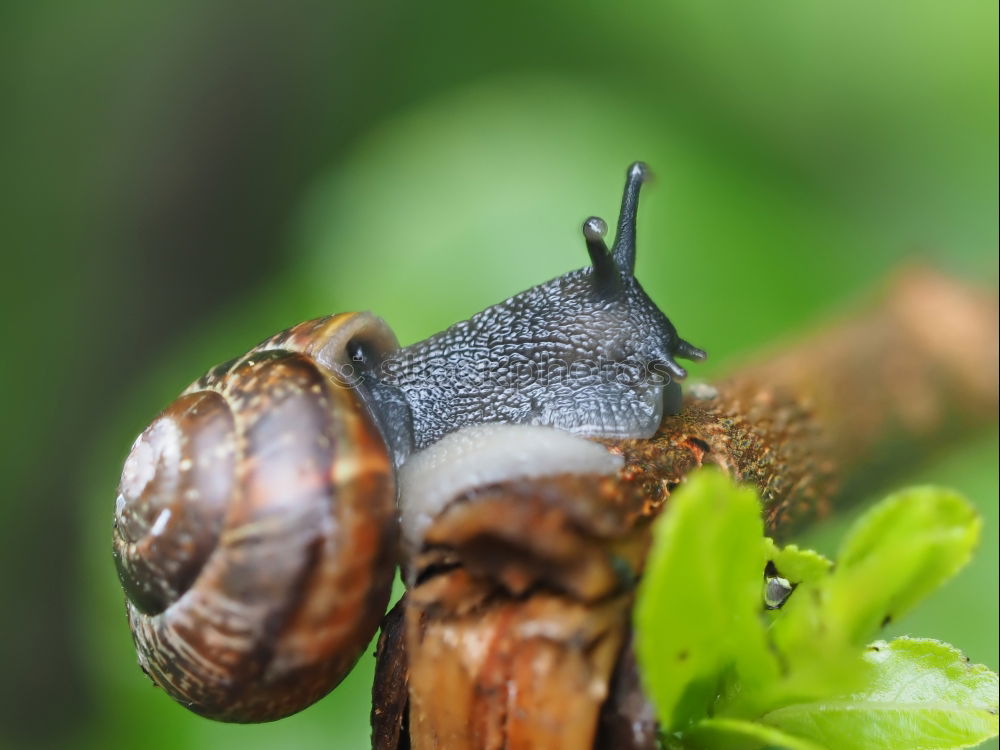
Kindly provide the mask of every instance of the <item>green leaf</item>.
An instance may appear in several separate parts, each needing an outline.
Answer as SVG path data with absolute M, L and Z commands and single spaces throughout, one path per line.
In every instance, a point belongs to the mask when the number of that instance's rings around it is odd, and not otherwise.
M 829 607 L 850 640 L 860 645 L 868 641 L 880 626 L 899 617 L 952 576 L 968 562 L 979 537 L 981 521 L 974 509 L 963 497 L 954 491 L 933 487 L 914 487 L 895 494 L 878 504 L 858 520 L 842 543 L 829 593 Z
M 822 578 L 832 569 L 833 563 L 823 555 L 811 549 L 802 549 L 793 544 L 782 547 L 778 547 L 771 539 L 766 538 L 768 560 L 773 563 L 779 574 L 794 584 L 816 581 Z
M 635 605 L 636 651 L 646 688 L 656 707 L 661 724 L 666 732 L 676 731 L 705 716 L 719 692 L 724 675 L 734 670 L 754 681 L 772 680 L 777 668 L 768 650 L 758 615 L 762 609 L 761 576 L 766 560 L 759 503 L 752 489 L 736 487 L 715 469 L 699 471 L 671 496 L 669 506 L 653 529 L 653 543 Z
M 934 640 L 901 638 L 888 643 L 880 642 L 871 645 L 863 657 L 869 668 L 866 688 L 849 695 L 782 707 L 765 715 L 761 720 L 784 731 L 839 750 L 867 750 L 872 747 L 887 750 L 941 750 L 974 746 L 998 734 L 998 676 L 982 665 L 972 665 L 953 647 Z
M 825 750 L 823 746 L 808 740 L 792 736 L 776 728 L 757 723 L 733 719 L 719 718 L 702 720 L 685 732 L 680 746 L 694 750 Z
M 836 567 L 822 555 L 790 545 L 781 549 L 762 535 L 758 503 L 751 490 L 736 488 L 718 472 L 701 472 L 678 491 L 654 529 L 653 545 L 636 603 L 636 648 L 646 687 L 653 700 L 670 748 L 767 748 L 851 750 L 872 747 L 930 749 L 971 746 L 997 733 L 997 677 L 986 668 L 969 666 L 957 651 L 939 642 L 905 639 L 861 648 L 865 640 L 889 619 L 903 613 L 966 563 L 978 538 L 980 521 L 970 506 L 956 493 L 933 488 L 914 488 L 889 497 L 860 519 L 844 541 Z M 781 609 L 770 613 L 770 630 L 762 616 L 761 577 L 765 561 L 796 587 Z
M 829 575 L 803 581 L 776 615 L 769 635 L 784 667 L 782 681 L 741 698 L 741 705 L 732 709 L 742 715 L 753 715 L 785 704 L 805 702 L 831 694 L 846 693 L 859 689 L 864 675 L 859 653 L 862 646 L 886 623 L 909 610 L 913 605 L 963 566 L 968 560 L 978 538 L 981 523 L 972 507 L 959 494 L 938 488 L 920 487 L 902 491 L 884 500 L 857 521 L 843 543 L 837 563 Z

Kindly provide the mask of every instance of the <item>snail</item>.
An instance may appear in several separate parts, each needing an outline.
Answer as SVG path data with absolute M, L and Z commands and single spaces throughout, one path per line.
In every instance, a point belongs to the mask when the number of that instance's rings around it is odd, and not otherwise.
M 686 374 L 675 358 L 702 360 L 706 353 L 683 340 L 635 279 L 635 220 L 640 187 L 650 174 L 641 162 L 629 166 L 613 248 L 605 246 L 606 224 L 594 216 L 582 225 L 591 264 L 523 292 L 404 349 L 385 323 L 368 312 L 338 314 L 305 322 L 270 337 L 244 355 L 212 369 L 183 392 L 135 441 L 123 467 L 114 516 L 114 557 L 141 668 L 177 701 L 199 714 L 228 722 L 272 721 L 300 710 L 327 694 L 347 674 L 375 632 L 387 604 L 401 544 L 396 502 L 404 509 L 404 537 L 419 545 L 419 533 L 405 531 L 443 502 L 439 487 L 459 488 L 503 476 L 524 476 L 571 471 L 611 473 L 620 465 L 604 447 L 585 438 L 649 438 L 680 399 L 676 381 Z

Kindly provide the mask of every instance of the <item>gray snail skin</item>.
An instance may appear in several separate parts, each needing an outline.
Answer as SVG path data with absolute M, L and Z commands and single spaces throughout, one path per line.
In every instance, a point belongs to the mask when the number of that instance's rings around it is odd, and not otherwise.
M 343 313 L 301 323 L 271 337 L 242 356 L 211 369 L 171 403 L 135 441 L 123 468 L 114 514 L 113 553 L 141 668 L 176 701 L 205 717 L 234 722 L 270 721 L 303 709 L 333 689 L 349 671 L 373 635 L 384 612 L 402 546 L 407 555 L 419 550 L 424 528 L 452 497 L 484 484 L 564 473 L 614 474 L 622 460 L 588 438 L 646 438 L 680 402 L 677 381 L 687 375 L 676 359 L 703 360 L 706 354 L 683 339 L 634 278 L 636 212 L 640 188 L 650 172 L 639 162 L 629 166 L 615 240 L 610 250 L 605 244 L 606 224 L 596 217 L 583 222 L 583 232 L 591 264 L 518 294 L 420 342 L 401 348 L 387 324 L 370 313 Z

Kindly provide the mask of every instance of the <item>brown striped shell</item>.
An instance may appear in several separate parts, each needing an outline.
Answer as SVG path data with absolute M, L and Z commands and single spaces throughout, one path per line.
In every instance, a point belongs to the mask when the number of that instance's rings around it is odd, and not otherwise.
M 382 355 L 396 349 L 396 340 L 382 321 L 363 312 L 311 320 L 272 337 L 244 356 L 212 370 L 183 393 L 136 440 L 124 466 L 115 512 L 114 554 L 140 664 L 157 684 L 186 707 L 209 718 L 239 722 L 269 721 L 299 711 L 329 692 L 349 671 L 373 635 L 388 602 L 397 556 L 396 485 L 392 458 L 360 390 L 337 376 L 337 365 L 347 363 L 347 342 L 360 341 Z

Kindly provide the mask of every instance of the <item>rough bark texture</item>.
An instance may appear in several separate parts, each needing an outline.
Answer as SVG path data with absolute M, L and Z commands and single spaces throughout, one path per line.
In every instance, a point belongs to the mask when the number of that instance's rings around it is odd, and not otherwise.
M 373 685 L 373 699 L 371 715 L 372 741 L 373 748 L 392 748 L 396 750 L 409 750 L 408 707 L 408 672 L 406 648 L 399 647 L 405 636 L 405 623 L 404 614 L 408 599 L 404 596 L 383 618 L 376 653 L 376 668 Z
M 422 555 L 408 563 L 417 571 L 405 607 L 405 628 L 387 627 L 379 648 L 380 675 L 409 660 L 407 674 L 375 687 L 376 712 L 400 716 L 396 733 L 376 724 L 375 747 L 455 750 L 506 749 L 655 748 L 655 727 L 637 680 L 628 642 L 632 591 L 647 551 L 650 524 L 674 489 L 692 469 L 708 462 L 757 487 L 764 499 L 767 527 L 778 535 L 824 513 L 854 488 L 906 466 L 967 430 L 995 423 L 997 410 L 997 299 L 927 271 L 915 270 L 900 276 L 881 305 L 745 368 L 713 387 L 690 387 L 681 415 L 666 418 L 654 439 L 608 443 L 626 457 L 618 477 L 566 476 L 482 487 L 453 500 L 430 528 Z M 409 724 L 404 726 L 401 713 L 408 684 Z

